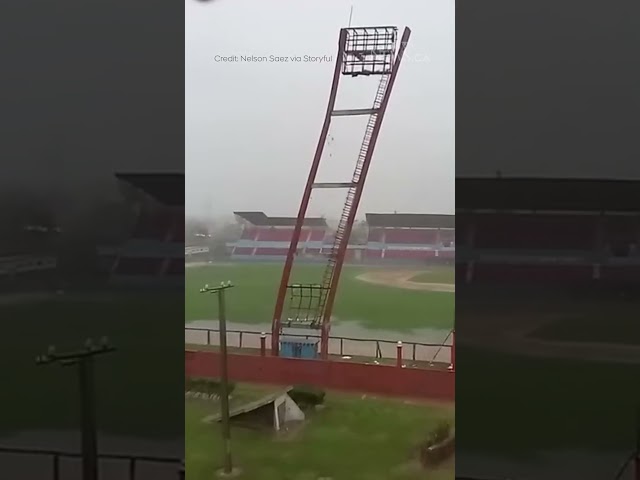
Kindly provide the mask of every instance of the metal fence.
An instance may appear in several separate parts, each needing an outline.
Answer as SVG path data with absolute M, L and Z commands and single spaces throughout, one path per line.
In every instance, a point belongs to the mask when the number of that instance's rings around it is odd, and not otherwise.
M 185 480 L 184 460 L 178 458 L 117 454 L 99 454 L 99 460 L 104 468 L 104 462 L 119 463 L 122 470 L 126 469 L 128 473 L 124 476 L 122 471 L 115 473 L 112 478 L 131 480 L 139 480 L 143 478 L 140 472 L 142 464 L 162 466 L 171 471 L 165 478 L 172 478 L 178 480 Z M 51 480 L 65 480 L 71 478 L 81 478 L 81 474 L 78 470 L 77 475 L 63 475 L 64 460 L 72 461 L 79 470 L 82 455 L 78 453 L 64 452 L 51 450 L 4 447 L 0 446 L 0 456 L 28 457 L 26 460 L 34 470 L 38 466 L 33 464 L 33 456 L 50 460 L 49 475 L 45 477 L 41 475 L 37 478 L 47 478 Z M 144 478 L 157 478 L 157 473 L 149 473 Z M 13 469 L 3 466 L 1 470 L 9 472 Z M 34 478 L 32 474 L 20 478 Z M 7 463 L 9 459 L 5 458 L 1 464 Z M 102 467 L 100 478 L 107 478 L 102 475 Z M 45 467 L 37 470 L 45 470 Z
M 397 355 L 397 341 L 380 339 L 343 337 L 332 335 L 329 340 L 329 354 L 333 355 L 382 359 L 395 359 Z M 410 341 L 402 341 L 402 352 L 404 360 L 417 362 L 451 363 L 451 338 L 447 338 L 445 343 L 430 343 Z M 239 330 L 227 330 L 227 342 L 229 347 L 240 348 L 259 349 L 261 345 L 260 337 L 264 335 L 266 339 L 266 344 L 270 345 L 271 334 L 266 332 Z M 215 346 L 219 345 L 219 330 L 199 327 L 185 327 L 185 343 L 203 345 Z M 286 337 L 295 337 L 305 339 L 316 339 L 320 342 L 320 335 L 308 334 L 292 334 L 287 333 Z

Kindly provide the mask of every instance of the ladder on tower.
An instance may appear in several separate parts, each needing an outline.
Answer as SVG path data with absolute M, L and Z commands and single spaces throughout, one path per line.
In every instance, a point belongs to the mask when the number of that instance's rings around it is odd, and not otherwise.
M 360 149 L 355 168 L 343 208 L 335 234 L 334 240 L 323 275 L 321 284 L 322 288 L 318 308 L 318 316 L 323 316 L 329 291 L 334 275 L 339 256 L 340 248 L 345 242 L 348 244 L 349 239 L 344 237 L 350 216 L 352 215 L 356 190 L 361 178 L 362 169 L 369 149 L 374 128 L 377 120 L 378 112 L 385 94 L 388 83 L 389 75 L 382 75 L 377 90 L 372 110 L 375 112 L 370 115 Z

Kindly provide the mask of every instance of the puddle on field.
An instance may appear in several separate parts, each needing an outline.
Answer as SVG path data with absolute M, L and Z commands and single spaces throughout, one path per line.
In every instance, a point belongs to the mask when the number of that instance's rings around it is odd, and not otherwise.
M 450 361 L 450 348 L 439 348 L 446 339 L 446 344 L 451 344 L 448 330 L 433 329 L 427 328 L 401 332 L 390 330 L 369 329 L 356 322 L 337 322 L 332 325 L 329 349 L 329 354 L 371 357 L 395 358 L 397 350 L 396 343 L 401 340 L 405 345 L 404 358 L 412 360 L 446 362 Z M 233 347 L 260 348 L 260 332 L 270 333 L 272 326 L 268 323 L 252 324 L 237 322 L 228 322 L 228 344 Z M 200 320 L 186 324 L 185 343 L 202 344 L 209 342 L 213 345 L 218 345 L 217 331 L 207 335 L 207 331 L 197 331 L 188 329 L 218 329 L 218 320 Z M 320 334 L 306 329 L 285 329 L 284 337 L 288 334 Z M 341 340 L 334 337 L 346 337 Z M 240 335 L 240 331 L 245 332 Z

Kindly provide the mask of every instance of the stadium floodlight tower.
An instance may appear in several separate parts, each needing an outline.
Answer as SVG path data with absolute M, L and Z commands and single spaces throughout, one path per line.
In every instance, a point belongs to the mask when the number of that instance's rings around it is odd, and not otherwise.
M 398 44 L 398 28 L 393 26 L 371 27 L 341 28 L 332 85 L 324 121 L 300 205 L 279 288 L 272 324 L 272 355 L 278 355 L 280 338 L 283 327 L 295 327 L 321 330 L 320 356 L 325 360 L 328 356 L 329 336 L 331 315 L 349 239 L 380 129 L 402 58 L 411 33 L 406 27 Z M 321 188 L 347 188 L 346 199 L 321 282 L 316 284 L 289 284 L 291 272 L 312 191 Z M 368 121 L 352 177 L 350 182 L 319 183 L 315 181 L 332 118 L 346 116 L 368 116 Z M 341 74 L 355 78 L 362 76 L 380 76 L 380 81 L 372 104 L 366 108 L 341 110 L 334 108 Z M 283 320 L 284 306 L 289 291 L 291 300 L 290 316 Z

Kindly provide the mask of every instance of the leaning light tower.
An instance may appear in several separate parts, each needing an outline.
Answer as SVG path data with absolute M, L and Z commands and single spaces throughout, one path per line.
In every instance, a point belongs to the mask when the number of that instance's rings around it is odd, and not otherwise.
M 300 205 L 277 296 L 272 326 L 272 355 L 279 355 L 280 338 L 284 328 L 320 329 L 320 356 L 325 360 L 328 356 L 331 316 L 350 235 L 381 126 L 403 55 L 411 33 L 406 27 L 398 43 L 398 28 L 391 26 L 344 28 L 340 31 L 337 55 L 328 105 L 319 139 Z M 346 199 L 320 284 L 289 284 L 290 277 L 309 203 L 313 189 L 338 188 L 347 190 Z M 346 116 L 368 116 L 368 121 L 351 180 L 339 182 L 317 183 L 316 178 L 332 119 Z M 336 109 L 335 104 L 340 79 L 343 75 L 356 79 L 361 76 L 377 76 L 380 80 L 372 104 L 360 109 Z M 290 301 L 287 313 L 284 306 L 288 297 Z

